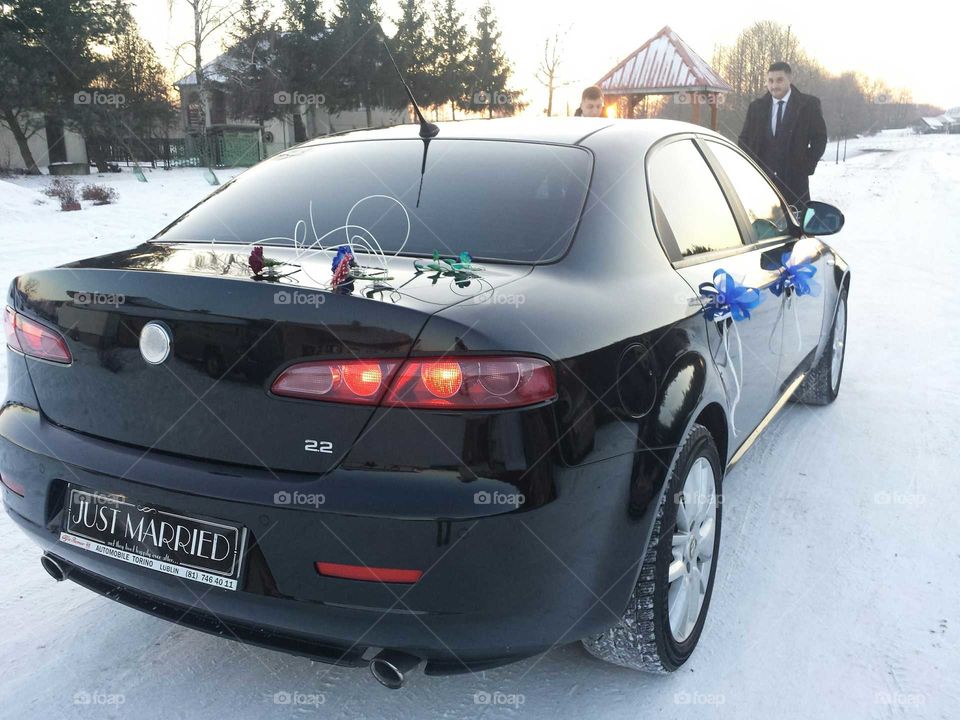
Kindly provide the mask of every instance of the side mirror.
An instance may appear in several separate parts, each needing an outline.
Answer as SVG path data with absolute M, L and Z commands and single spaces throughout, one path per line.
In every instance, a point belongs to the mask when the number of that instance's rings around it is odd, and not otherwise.
M 802 225 L 804 233 L 818 236 L 835 234 L 841 230 L 845 221 L 843 213 L 836 207 L 826 203 L 817 201 L 810 201 L 807 205 L 804 215 Z

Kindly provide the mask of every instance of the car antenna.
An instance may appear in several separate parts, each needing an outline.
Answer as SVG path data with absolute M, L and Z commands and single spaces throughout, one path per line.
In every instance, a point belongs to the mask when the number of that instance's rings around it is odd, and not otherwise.
M 386 41 L 386 35 L 380 26 L 381 39 L 388 56 L 399 77 L 401 83 L 406 91 L 408 97 L 413 106 L 416 117 L 420 125 L 419 136 L 426 140 L 438 136 L 439 130 L 438 126 L 427 121 L 424 117 L 415 99 L 413 94 L 395 60 Z

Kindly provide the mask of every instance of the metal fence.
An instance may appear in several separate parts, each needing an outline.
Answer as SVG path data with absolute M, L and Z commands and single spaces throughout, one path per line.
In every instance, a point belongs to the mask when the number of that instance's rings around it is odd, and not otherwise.
M 225 167 L 249 167 L 262 160 L 262 149 L 258 132 L 212 131 L 207 136 L 191 135 L 184 138 L 93 138 L 86 141 L 88 157 L 91 163 L 98 161 L 116 165 L 148 165 L 153 168 L 198 167 L 204 166 Z

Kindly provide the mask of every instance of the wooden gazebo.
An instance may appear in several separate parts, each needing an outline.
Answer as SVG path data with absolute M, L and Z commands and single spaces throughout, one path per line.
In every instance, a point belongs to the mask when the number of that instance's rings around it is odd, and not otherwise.
M 627 117 L 633 117 L 636 106 L 645 97 L 651 95 L 670 95 L 689 102 L 692 108 L 692 121 L 700 125 L 701 105 L 709 105 L 711 112 L 710 127 L 716 131 L 718 123 L 717 107 L 723 95 L 734 90 L 669 27 L 665 27 L 610 70 L 597 84 L 603 90 L 605 97 L 626 98 Z

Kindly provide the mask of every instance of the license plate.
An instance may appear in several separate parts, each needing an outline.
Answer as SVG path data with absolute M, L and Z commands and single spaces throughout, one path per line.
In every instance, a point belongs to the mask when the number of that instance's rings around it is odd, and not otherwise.
M 199 519 L 136 503 L 116 497 L 68 485 L 67 501 L 60 536 L 61 541 L 83 549 L 156 571 L 230 590 L 237 590 L 246 538 L 246 528 L 226 523 Z

